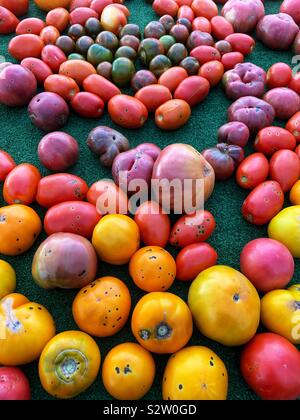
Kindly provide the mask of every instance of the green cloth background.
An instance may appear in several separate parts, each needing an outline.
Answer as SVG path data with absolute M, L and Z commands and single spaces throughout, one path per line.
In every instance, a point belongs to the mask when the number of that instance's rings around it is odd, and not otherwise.
M 87 149 L 86 140 L 89 131 L 98 125 L 106 125 L 118 129 L 129 138 L 132 147 L 144 142 L 154 142 L 162 147 L 175 142 L 189 143 L 199 150 L 215 145 L 218 127 L 226 122 L 226 113 L 230 102 L 225 96 L 220 86 L 213 89 L 208 98 L 201 104 L 193 109 L 192 116 L 187 125 L 178 131 L 167 133 L 161 131 L 155 126 L 152 115 L 141 130 L 131 131 L 115 126 L 106 113 L 99 121 L 84 119 L 72 114 L 70 119 L 64 130 L 74 136 L 80 144 L 80 158 L 78 163 L 70 172 L 84 178 L 90 185 L 101 178 L 110 176 L 110 172 L 101 167 L 97 158 Z M 239 270 L 239 255 L 244 245 L 254 238 L 266 236 L 266 228 L 250 225 L 241 216 L 240 208 L 247 193 L 239 188 L 233 179 L 226 182 L 218 183 L 212 196 L 205 207 L 214 214 L 218 226 L 209 242 L 219 253 L 219 264 L 226 264 Z M 55 318 L 58 332 L 77 328 L 72 317 L 71 306 L 76 290 L 61 290 L 47 291 L 40 288 L 33 282 L 31 275 L 31 264 L 34 253 L 41 241 L 46 237 L 42 234 L 32 249 L 24 255 L 12 258 L 3 257 L 13 265 L 17 273 L 17 291 L 24 294 L 30 299 L 46 306 Z M 17 163 L 28 162 L 38 166 L 44 176 L 48 174 L 47 170 L 40 165 L 37 155 L 37 146 L 44 134 L 29 121 L 26 108 L 12 109 L 0 105 L 0 148 L 10 153 Z M 226 364 L 229 374 L 229 399 L 256 399 L 255 395 L 244 382 L 239 371 L 240 348 L 226 348 L 203 337 L 196 329 L 189 345 L 206 345 L 218 354 Z M 293 52 L 280 53 L 269 50 L 258 43 L 248 60 L 267 69 L 276 62 L 283 61 L 291 65 Z M 144 0 L 130 0 L 126 2 L 131 12 L 130 22 L 138 23 L 142 29 L 148 22 L 157 18 L 150 5 Z M 121 267 L 110 267 L 100 262 L 98 276 L 113 275 L 125 280 L 131 292 L 134 305 L 143 293 L 135 287 L 128 274 L 127 266 Z M 97 340 L 103 359 L 111 348 L 120 343 L 134 340 L 130 330 L 130 321 L 120 333 L 110 338 Z M 30 379 L 33 399 L 47 399 L 51 398 L 42 388 L 39 381 L 36 362 L 23 368 Z M 155 356 L 157 371 L 155 382 L 145 399 L 161 399 L 161 379 L 168 356 Z M 84 393 L 78 397 L 82 399 L 109 399 L 110 397 L 104 388 L 99 374 L 96 382 Z M 181 282 L 176 282 L 170 290 L 186 300 L 189 285 Z M 7 51 L 7 45 L 11 36 L 0 36 L 0 54 L 9 62 L 10 57 Z M 266 1 L 266 13 L 277 13 L 281 2 L 277 0 Z M 31 0 L 30 16 L 44 17 L 43 13 L 36 8 Z M 294 282 L 299 281 L 300 264 L 297 260 Z M 38 209 L 39 214 L 43 216 L 43 211 Z M 1 195 L 1 205 L 5 205 Z

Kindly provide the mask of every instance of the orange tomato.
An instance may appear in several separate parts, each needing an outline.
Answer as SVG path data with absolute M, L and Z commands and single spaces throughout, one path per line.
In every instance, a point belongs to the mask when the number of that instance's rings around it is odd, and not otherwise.
M 34 0 L 35 4 L 42 10 L 45 11 L 49 11 L 58 7 L 68 8 L 70 4 L 71 0 Z
M 171 91 L 166 87 L 162 85 L 155 84 L 146 86 L 141 89 L 135 94 L 135 98 L 139 100 L 145 105 L 149 112 L 154 112 L 159 106 L 168 101 L 172 99 Z
M 181 127 L 186 124 L 189 119 L 191 115 L 191 109 L 189 105 L 186 101 L 179 99 L 175 99 L 168 101 L 162 105 L 156 110 L 155 117 L 155 121 L 157 125 L 160 129 L 167 130 L 175 130 Z
M 11 55 L 16 59 L 20 61 L 28 57 L 32 57 L 39 58 L 41 54 L 44 44 L 42 40 L 39 36 L 32 34 L 22 34 L 24 35 L 19 35 L 11 39 L 11 40 L 8 46 L 8 50 Z
M 45 24 L 43 20 L 38 18 L 27 18 L 22 20 L 21 20 L 16 29 L 16 33 L 17 35 L 28 34 L 32 34 L 39 35 L 42 30 L 45 26 Z
M 128 210 L 128 200 L 126 194 L 120 189 L 116 185 L 113 181 L 106 181 L 102 180 L 94 183 L 90 188 L 87 194 L 87 199 L 90 203 L 95 205 L 99 213 L 103 215 L 108 214 L 120 213 L 127 214 Z M 109 206 L 113 203 L 112 207 Z
M 46 27 L 42 29 L 40 33 L 40 37 L 43 41 L 45 45 L 54 45 L 56 44 L 56 40 L 59 38 L 60 34 L 60 33 L 56 27 L 54 26 L 46 26 Z
M 56 93 L 69 102 L 80 90 L 75 80 L 67 76 L 54 74 L 48 77 L 45 81 L 44 86 L 45 91 Z
M 186 70 L 184 68 L 180 67 L 172 67 L 165 72 L 161 75 L 158 81 L 158 84 L 162 85 L 168 88 L 172 94 L 175 91 L 178 86 L 184 79 L 188 78 L 188 74 Z
M 108 337 L 113 335 L 120 331 L 126 323 L 129 316 L 131 305 L 131 297 L 128 288 L 122 281 L 117 278 L 107 276 L 99 279 L 93 282 L 79 291 L 74 300 L 72 309 L 75 322 L 81 330 L 91 335 L 98 337 Z
M 22 164 L 15 167 L 8 175 L 5 180 L 3 188 L 3 197 L 7 204 L 22 204 L 27 205 L 31 204 L 35 201 L 37 193 L 38 184 L 41 178 L 41 175 L 38 169 L 34 166 L 30 164 Z
M 190 106 L 194 106 L 200 103 L 205 99 L 208 94 L 210 89 L 210 85 L 206 78 L 199 76 L 191 76 L 181 82 L 177 88 L 174 94 L 174 99 L 178 99 L 185 100 Z
M 113 96 L 121 94 L 121 93 L 120 89 L 111 82 L 102 76 L 96 74 L 92 74 L 85 79 L 83 83 L 83 87 L 85 91 L 96 94 L 98 96 L 106 103 L 110 100 Z
M 199 76 L 201 76 L 208 80 L 210 84 L 212 87 L 217 85 L 221 80 L 223 76 L 224 72 L 224 68 L 223 64 L 219 61 L 215 60 L 213 60 L 202 65 L 199 71 Z
M 52 26 L 56 27 L 59 31 L 59 32 L 63 32 L 65 30 L 69 23 L 69 16 L 70 18 L 69 12 L 65 8 L 59 7 L 52 10 L 47 14 L 46 19 L 46 23 L 48 26 Z
M 152 352 L 157 353 L 173 353 L 185 346 L 191 337 L 193 329 L 192 315 L 187 305 L 180 297 L 168 292 L 151 292 L 142 297 L 138 302 L 133 312 L 131 325 L 133 334 L 136 339 L 143 347 Z
M 300 181 L 298 180 L 293 186 L 290 191 L 289 198 L 290 202 L 294 205 L 300 205 Z
M 135 98 L 128 95 L 117 95 L 110 99 L 108 106 L 108 111 L 111 118 L 115 123 L 125 128 L 132 129 L 136 129 L 142 127 L 145 123 L 148 117 L 148 111 L 145 105 L 139 100 Z
M 147 292 L 156 292 L 168 290 L 174 282 L 176 274 L 176 264 L 174 259 L 171 254 L 161 247 L 155 246 L 149 246 L 140 249 L 133 255 L 130 261 L 129 268 L 130 275 L 137 286 L 141 289 Z
M 102 372 L 102 377 L 103 383 L 108 393 L 115 398 L 121 400 L 137 400 L 143 397 L 150 389 L 153 383 L 155 375 L 155 363 L 151 354 L 141 346 L 135 343 L 122 343 L 110 350 L 103 363 Z
M 75 80 L 78 85 L 81 86 L 83 82 L 88 76 L 92 74 L 96 74 L 96 69 L 89 63 L 85 61 L 81 60 L 70 60 L 61 64 L 60 68 L 59 69 L 59 74 L 61 74 L 70 77 Z

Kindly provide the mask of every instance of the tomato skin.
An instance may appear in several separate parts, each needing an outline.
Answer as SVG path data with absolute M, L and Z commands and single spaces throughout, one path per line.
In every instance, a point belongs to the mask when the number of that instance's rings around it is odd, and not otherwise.
M 188 74 L 184 68 L 180 67 L 172 67 L 165 72 L 161 75 L 158 81 L 158 84 L 162 85 L 168 88 L 172 94 L 175 91 L 178 86 L 184 79 L 188 78 Z
M 54 75 L 51 75 L 46 79 L 44 83 L 44 87 L 45 91 L 47 91 L 55 93 L 59 95 L 64 99 L 67 101 L 69 101 L 79 92 L 79 88 L 76 82 L 72 78 L 65 76 L 56 74 L 52 74 Z
M 121 94 L 122 95 L 117 95 L 110 99 L 108 103 L 108 112 L 112 120 L 117 124 L 125 128 L 132 129 L 137 129 L 143 126 L 148 118 L 148 111 L 146 107 L 142 102 L 137 99 L 130 96 Z
M 160 354 L 169 353 L 174 353 L 186 345 L 192 335 L 193 329 L 192 315 L 186 303 L 178 296 L 168 292 L 152 292 L 143 296 L 138 302 L 133 311 L 131 323 L 132 332 L 139 344 L 149 351 Z
M 191 7 L 194 12 L 196 16 L 201 16 L 206 18 L 210 21 L 213 17 L 218 15 L 218 9 L 216 4 L 211 0 L 194 0 L 191 5 Z
M 45 24 L 43 20 L 38 18 L 27 18 L 20 21 L 20 22 L 16 28 L 16 34 L 18 35 L 27 34 L 31 34 L 40 35 L 40 33 L 45 26 Z
M 177 15 L 178 11 L 179 8 L 177 3 L 173 0 L 154 0 L 153 4 L 152 5 L 154 11 L 160 16 L 162 16 L 166 14 L 171 16 L 174 17 Z
M 71 101 L 71 105 L 74 111 L 79 115 L 86 118 L 97 118 L 101 117 L 104 111 L 104 107 L 105 107 L 104 103 L 102 99 L 96 95 L 88 92 L 80 92 L 75 94 Z
M 155 112 L 157 108 L 166 102 L 172 99 L 171 91 L 165 86 L 156 84 L 157 85 L 148 85 L 141 89 L 135 94 L 135 98 L 139 99 L 146 107 L 149 112 Z
M 205 210 L 200 210 L 195 213 L 191 215 L 185 215 L 179 218 L 179 219 L 175 224 L 172 229 L 169 241 L 171 245 L 182 248 L 186 246 L 194 243 L 203 242 L 207 240 L 212 234 L 216 227 L 216 223 L 213 215 L 209 211 Z
M 73 78 L 79 86 L 82 86 L 84 80 L 89 76 L 93 74 L 96 74 L 96 69 L 89 63 L 85 61 L 81 60 L 68 60 L 61 64 L 60 68 L 59 69 L 59 74 L 61 74 Z
M 75 24 L 79 24 L 83 26 L 84 26 L 86 22 L 89 18 L 93 17 L 98 19 L 99 17 L 98 13 L 94 10 L 88 7 L 78 7 L 70 13 L 70 23 L 71 25 Z
M 288 87 L 293 90 L 299 95 L 300 95 L 300 72 L 298 72 L 292 79 L 289 84 Z
M 191 76 L 181 82 L 177 88 L 174 94 L 174 99 L 178 99 L 185 100 L 190 106 L 194 106 L 200 103 L 205 99 L 208 94 L 210 89 L 210 85 L 208 81 L 204 78 L 200 76 Z
M 5 180 L 3 188 L 3 197 L 7 204 L 22 204 L 27 205 L 31 204 L 35 201 L 37 192 L 38 184 L 41 178 L 41 175 L 38 169 L 34 166 L 30 164 L 22 164 L 15 167 L 8 175 Z
M 280 127 L 274 126 L 269 126 L 271 127 L 266 127 L 260 130 L 257 135 L 254 142 L 254 146 L 256 151 L 263 153 L 268 156 L 272 155 L 279 150 L 284 149 L 294 150 L 296 146 L 296 140 L 292 133 L 287 130 Z
M 100 16 L 105 7 L 111 4 L 113 4 L 113 0 L 77 0 L 78 2 L 78 3 L 81 2 L 83 3 L 82 6 L 85 7 L 89 7 L 97 12 L 99 15 Z M 84 4 L 85 1 L 88 4 L 84 5 Z M 75 0 L 74 2 L 77 1 Z M 71 9 L 72 11 L 72 8 Z
M 13 159 L 8 153 L 3 150 L 0 150 L 0 181 L 3 182 L 11 171 L 16 167 L 16 165 Z
M 215 60 L 213 60 L 202 65 L 199 71 L 199 76 L 203 77 L 209 81 L 209 82 L 212 87 L 217 85 L 222 79 L 224 72 L 224 68 L 223 64 L 219 61 Z
M 120 95 L 121 93 L 120 89 L 111 82 L 103 77 L 99 75 L 93 74 L 94 75 L 89 75 L 83 82 L 83 87 L 85 91 L 90 92 L 97 95 L 98 96 L 106 103 L 113 97 L 116 95 Z
M 101 14 L 101 18 L 100 20 L 101 24 L 105 31 L 106 30 L 112 32 L 117 35 L 119 34 L 123 26 L 127 25 L 127 20 L 126 16 L 122 10 L 116 5 L 112 4 L 105 7 Z
M 282 63 L 278 62 L 280 63 L 276 63 L 270 67 L 267 73 L 267 85 L 269 89 L 271 89 L 279 87 L 287 87 L 289 84 L 292 78 L 292 70 L 288 64 Z
M 48 76 L 52 75 L 53 73 L 49 66 L 41 60 L 37 58 L 29 57 L 22 60 L 21 63 L 22 66 L 25 67 L 31 71 L 34 75 L 39 85 L 43 85 Z
M 16 275 L 15 271 L 11 265 L 5 261 L 4 260 L 0 260 L 0 274 L 1 278 L 0 289 L 0 300 L 9 294 L 10 294 L 14 292 L 16 287 Z M 1 384 L 1 380 L 0 383 Z
M 51 69 L 54 73 L 58 73 L 59 69 L 60 71 L 60 67 L 67 59 L 67 58 L 63 51 L 59 48 L 54 45 L 46 45 L 43 49 L 41 55 L 42 61 L 44 61 Z
M 18 26 L 19 25 L 19 21 L 17 17 L 9 10 L 8 9 L 1 6 L 0 7 L 0 34 L 9 34 L 14 32 Z
M 47 12 L 58 7 L 68 7 L 70 2 L 70 0 L 34 0 L 34 1 L 39 9 L 40 8 L 42 10 Z
M 283 149 L 276 152 L 272 157 L 270 161 L 270 178 L 278 182 L 282 188 L 283 192 L 288 192 L 299 178 L 300 174 L 300 161 L 298 155 L 294 152 L 290 150 Z
M 49 208 L 57 204 L 67 201 L 81 201 L 85 199 L 88 189 L 88 187 L 85 181 L 77 176 L 66 173 L 60 173 L 47 176 L 41 179 L 38 186 L 37 196 L 36 199 L 39 205 L 43 207 Z
M 221 16 L 215 16 L 211 19 L 212 33 L 212 34 L 216 39 L 221 40 L 225 39 L 228 36 L 234 33 L 234 29 L 231 23 L 223 17 Z
M 13 367 L 0 367 L 0 400 L 30 400 L 31 398 L 30 385 L 28 380 L 24 373 L 20 369 Z
M 186 246 L 179 253 L 176 258 L 176 266 L 177 270 L 176 279 L 184 282 L 193 281 L 200 272 L 212 266 L 216 265 L 218 256 L 217 252 L 207 243 L 197 243 Z
M 146 245 L 159 246 L 163 248 L 167 245 L 169 238 L 171 228 L 169 216 L 163 212 L 162 208 L 154 201 L 149 201 L 142 204 L 137 210 L 134 217 L 135 221 L 139 227 L 141 235 L 141 241 Z
M 168 101 L 159 107 L 156 111 L 155 116 L 155 120 L 156 124 L 160 129 L 169 131 L 170 130 L 175 130 L 181 127 L 187 123 L 191 115 L 191 109 L 189 105 L 186 101 L 179 99 L 175 99 Z
M 117 187 L 115 183 L 111 180 L 112 181 L 98 181 L 93 184 L 88 191 L 87 196 L 88 203 L 89 202 L 97 207 L 98 212 L 104 215 L 107 214 L 117 214 L 121 213 L 127 214 L 128 210 L 128 199 L 126 194 L 122 190 Z M 98 201 L 102 194 L 105 194 L 105 197 L 111 199 L 111 202 L 115 203 L 115 207 L 114 205 L 113 208 L 104 208 L 100 206 Z M 106 199 L 103 203 L 105 204 Z
M 259 185 L 267 179 L 269 172 L 269 163 L 266 157 L 261 153 L 254 153 L 245 158 L 240 164 L 237 169 L 236 176 L 236 181 L 241 188 L 248 189 L 252 189 Z
M 265 181 L 254 188 L 243 203 L 242 210 L 243 217 L 250 223 L 258 225 L 262 225 L 267 223 L 282 209 L 284 202 L 284 194 L 281 188 L 279 183 L 275 181 Z
M 255 40 L 250 36 L 246 34 L 242 33 L 232 33 L 225 38 L 225 40 L 229 42 L 234 52 L 238 52 L 244 55 L 245 56 L 251 53 L 253 50 L 255 46 Z
M 60 34 L 60 33 L 56 27 L 54 26 L 46 26 L 46 27 L 42 29 L 40 33 L 40 37 L 46 46 L 47 45 L 55 45 L 58 38 L 59 38 Z
M 195 16 L 193 10 L 187 5 L 183 5 L 179 7 L 177 15 L 178 19 L 185 18 L 189 20 L 191 22 L 193 22 Z
M 300 141 L 300 111 L 299 111 L 290 118 L 287 123 L 285 127 L 288 131 L 290 131 L 295 137 L 298 144 Z
M 223 55 L 221 61 L 223 65 L 225 70 L 229 70 L 235 67 L 235 65 L 243 62 L 244 60 L 244 55 L 239 52 L 231 52 Z
M 270 333 L 262 333 L 255 336 L 247 345 L 242 353 L 241 360 L 241 371 L 245 380 L 258 396 L 265 400 L 294 400 L 298 398 L 300 394 L 300 353 L 288 340 L 276 334 Z
M 46 23 L 48 26 L 52 26 L 56 27 L 59 31 L 59 32 L 63 32 L 67 27 L 69 23 L 70 14 L 69 13 L 66 9 L 62 7 L 58 7 L 48 12 L 47 16 L 46 17 Z
M 289 198 L 290 202 L 294 205 L 299 205 L 300 203 L 300 181 L 297 181 L 293 186 L 290 191 Z M 299 155 L 298 156 L 299 158 Z
M 40 37 L 36 35 L 32 34 L 22 34 L 24 35 L 19 35 L 15 37 L 9 42 L 8 49 L 9 53 L 16 59 L 20 61 L 27 57 L 31 57 L 40 58 L 41 54 L 44 44 Z
M 193 31 L 198 30 L 204 32 L 211 33 L 211 29 L 212 30 L 210 21 L 207 18 L 203 17 L 197 17 L 193 20 L 192 25 L 192 27 Z
M 221 61 L 221 56 L 219 51 L 215 48 L 211 46 L 206 45 L 202 45 L 195 48 L 190 52 L 190 56 L 194 57 L 198 60 L 200 65 L 213 60 Z
M 22 16 L 26 14 L 27 14 L 29 6 L 29 0 L 0 0 L 0 6 L 2 6 L 6 8 L 11 11 L 14 15 L 18 16 Z
M 69 201 L 58 204 L 50 208 L 47 212 L 44 219 L 44 228 L 48 236 L 52 235 L 54 233 L 64 232 L 77 234 L 87 238 L 91 238 L 93 233 L 94 228 L 101 218 L 101 216 L 97 211 L 96 207 L 89 203 L 74 201 Z

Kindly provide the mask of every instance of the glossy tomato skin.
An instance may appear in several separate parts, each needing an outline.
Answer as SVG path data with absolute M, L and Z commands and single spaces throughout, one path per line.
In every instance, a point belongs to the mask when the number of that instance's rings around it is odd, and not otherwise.
M 27 57 L 31 57 L 40 58 L 41 54 L 44 44 L 40 37 L 36 35 L 32 34 L 22 34 L 24 35 L 19 35 L 13 38 L 10 42 L 8 46 L 8 50 L 11 55 L 16 59 L 20 61 Z
M 64 232 L 77 234 L 91 239 L 94 228 L 102 216 L 97 212 L 96 207 L 89 203 L 74 201 L 69 201 L 58 204 L 50 208 L 47 212 L 44 219 L 44 228 L 48 236 L 52 235 L 54 233 Z
M 299 72 L 295 75 L 294 75 L 288 86 L 289 88 L 293 90 L 299 95 L 300 95 L 300 74 Z
M 175 91 L 174 95 L 174 99 L 178 99 L 185 100 L 190 106 L 194 106 L 200 103 L 205 99 L 208 94 L 210 89 L 210 85 L 208 81 L 204 78 L 200 76 L 191 76 L 181 82 Z
M 193 10 L 196 16 L 202 16 L 210 20 L 214 17 L 218 15 L 218 9 L 216 3 L 215 3 L 211 0 L 194 0 L 192 3 L 191 7 Z
M 128 214 L 128 199 L 126 194 L 120 189 L 116 185 L 113 181 L 101 181 L 94 182 L 88 191 L 87 196 L 88 203 L 89 202 L 97 207 L 98 212 L 104 215 L 107 214 Z M 103 202 L 103 206 L 99 204 L 99 198 L 104 194 L 105 196 Z M 111 208 L 105 200 L 113 202 L 113 206 Z
M 173 93 L 181 82 L 185 79 L 188 78 L 188 74 L 186 70 L 184 68 L 175 66 L 169 69 L 161 75 L 158 81 L 158 83 L 166 87 L 170 90 L 171 93 Z
M 176 279 L 182 281 L 193 281 L 200 272 L 212 266 L 216 265 L 218 256 L 217 252 L 207 243 L 200 243 L 196 244 L 192 244 L 185 247 L 180 251 L 176 258 Z
M 260 130 L 257 135 L 254 142 L 254 146 L 256 151 L 264 154 L 269 157 L 279 150 L 284 149 L 294 150 L 296 146 L 296 139 L 294 135 L 287 130 L 283 128 L 276 126 L 269 126 L 271 127 L 266 127 Z
M 191 56 L 197 58 L 200 64 L 200 65 L 213 60 L 221 61 L 221 56 L 218 50 L 215 48 L 211 46 L 206 45 L 202 45 L 193 49 L 190 53 Z
M 244 60 L 244 55 L 239 52 L 230 52 L 223 55 L 221 61 L 223 65 L 225 70 L 229 70 L 234 68 L 235 66 L 236 65 L 243 62 Z
M 283 149 L 276 152 L 272 157 L 270 161 L 270 178 L 278 182 L 282 188 L 283 192 L 288 192 L 299 178 L 300 174 L 300 161 L 298 155 L 294 152 L 290 150 Z
M 207 18 L 203 17 L 197 17 L 193 20 L 192 25 L 192 27 L 193 31 L 198 30 L 204 32 L 211 33 L 211 29 L 212 30 L 210 21 Z
M 155 120 L 156 124 L 160 129 L 168 131 L 175 130 L 181 127 L 187 123 L 191 115 L 191 109 L 189 104 L 185 100 L 179 99 L 173 99 L 166 102 L 158 108 L 155 113 Z
M 96 95 L 92 93 L 88 92 L 80 92 L 75 94 L 71 101 L 71 106 L 76 113 L 81 116 L 87 118 L 99 118 L 103 115 L 105 105 L 102 99 Z
M 299 111 L 290 118 L 287 123 L 285 127 L 288 131 L 290 131 L 295 137 L 298 144 L 300 141 L 300 111 Z
M 224 68 L 223 64 L 219 61 L 215 60 L 213 60 L 202 65 L 200 69 L 198 74 L 208 80 L 210 84 L 212 87 L 217 85 L 222 79 L 224 72 Z
M 40 33 L 45 26 L 45 24 L 43 20 L 38 18 L 27 18 L 20 21 L 20 22 L 16 28 L 16 34 L 18 35 L 27 34 L 31 34 L 40 35 Z
M 135 98 L 139 99 L 146 107 L 149 112 L 155 112 L 157 108 L 167 101 L 173 99 L 170 91 L 166 86 L 155 84 L 157 85 L 152 85 L 146 86 L 138 91 L 135 95 Z
M 113 97 L 116 95 L 120 95 L 121 93 L 120 89 L 111 82 L 103 77 L 99 75 L 90 75 L 84 80 L 83 85 L 84 90 L 93 93 L 97 95 L 106 103 Z
M 14 32 L 18 26 L 19 22 L 19 21 L 15 15 L 9 10 L 1 6 L 0 7 L 0 34 L 9 34 Z
M 94 10 L 88 7 L 79 7 L 70 13 L 70 23 L 71 25 L 75 24 L 79 24 L 83 26 L 84 26 L 87 20 L 92 17 L 98 19 L 99 17 L 98 13 Z
M 254 39 L 250 36 L 246 34 L 242 33 L 232 33 L 225 38 L 226 41 L 230 43 L 234 52 L 238 52 L 244 55 L 245 56 L 251 53 L 255 47 L 255 43 Z
M 275 181 L 265 181 L 254 188 L 248 196 L 244 202 L 242 208 L 242 213 L 245 219 L 250 223 L 258 225 L 262 225 L 267 223 L 282 209 L 284 202 L 284 194 L 279 183 Z
M 42 60 L 49 66 L 54 73 L 58 73 L 59 69 L 60 71 L 60 67 L 66 60 L 67 62 L 67 57 L 61 49 L 54 45 L 46 45 L 43 49 L 41 53 Z
M 52 92 L 57 94 L 67 101 L 69 101 L 79 92 L 79 88 L 76 82 L 72 78 L 62 75 L 55 74 L 48 76 L 44 83 L 44 87 L 45 91 Z
M 38 184 L 41 178 L 41 175 L 38 169 L 34 166 L 30 164 L 21 164 L 14 168 L 8 175 L 5 180 L 3 190 L 3 196 L 5 201 L 9 204 L 22 204 L 27 205 L 31 204 L 35 201 L 37 192 Z
M 179 7 L 175 0 L 154 0 L 153 4 L 152 6 L 154 10 L 159 16 L 168 15 L 174 17 L 177 15 Z
M 288 64 L 282 63 L 278 62 L 280 63 L 276 63 L 270 67 L 267 73 L 267 85 L 269 89 L 271 89 L 279 87 L 287 87 L 289 84 L 292 78 L 292 70 Z
M 43 207 L 49 208 L 57 204 L 67 201 L 82 201 L 85 199 L 88 189 L 88 187 L 85 181 L 77 176 L 65 173 L 56 174 L 47 176 L 41 179 L 38 186 L 37 196 L 36 199 L 39 205 Z
M 6 8 L 11 11 L 11 12 L 17 16 L 21 16 L 25 15 L 28 11 L 29 5 L 29 0 L 0 0 L 0 6 L 2 6 Z
M 11 171 L 16 167 L 16 165 L 12 157 L 6 152 L 2 150 L 0 150 L 0 181 L 3 182 Z
M 89 63 L 83 60 L 69 60 L 62 63 L 59 69 L 59 74 L 61 74 L 73 78 L 79 86 L 82 86 L 84 80 L 89 76 L 93 74 L 96 74 L 96 69 Z M 87 90 L 86 87 L 85 90 Z
M 108 111 L 111 118 L 115 123 L 125 128 L 132 129 L 138 129 L 144 125 L 148 117 L 148 111 L 145 105 L 139 100 L 130 96 L 126 95 L 117 95 L 110 99 L 108 106 Z
M 31 398 L 30 385 L 28 380 L 24 373 L 18 368 L 12 367 L 0 367 L 0 400 L 30 400 Z
M 0 262 L 0 274 L 1 278 L 0 289 L 0 300 L 9 294 L 10 294 L 14 292 L 16 288 L 16 275 L 15 271 L 11 265 L 5 261 L 1 259 Z
M 269 172 L 269 163 L 267 159 L 263 153 L 253 153 L 244 159 L 240 164 L 237 169 L 236 176 L 236 180 L 239 186 L 246 189 L 252 189 L 259 185 L 267 179 Z
M 221 40 L 225 39 L 229 35 L 234 33 L 234 29 L 231 23 L 223 17 L 221 16 L 215 16 L 211 19 L 212 33 L 212 34 L 216 39 Z
M 21 63 L 22 66 L 25 67 L 31 71 L 34 75 L 39 85 L 43 85 L 48 76 L 52 75 L 53 73 L 49 66 L 41 60 L 37 58 L 29 57 L 22 60 Z
M 58 30 L 55 26 L 46 26 L 46 27 L 42 29 L 40 33 L 40 37 L 46 46 L 47 45 L 55 45 L 57 40 L 60 36 L 60 32 Z
M 243 351 L 241 358 L 241 371 L 245 380 L 258 396 L 265 400 L 294 400 L 298 398 L 300 394 L 300 353 L 288 340 L 276 334 L 270 333 L 263 333 L 255 336 L 247 345 Z
M 52 26 L 56 27 L 59 31 L 59 32 L 63 32 L 65 30 L 69 23 L 69 18 L 70 16 L 69 11 L 62 7 L 58 7 L 48 12 L 47 16 L 46 17 L 46 23 L 48 26 Z
M 290 191 L 289 198 L 290 202 L 294 205 L 299 205 L 300 203 L 300 181 L 297 181 L 293 186 Z M 299 155 L 298 156 L 299 158 Z

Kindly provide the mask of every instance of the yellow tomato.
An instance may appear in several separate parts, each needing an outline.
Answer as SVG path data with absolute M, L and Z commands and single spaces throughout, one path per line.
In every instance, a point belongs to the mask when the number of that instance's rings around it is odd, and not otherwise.
M 270 238 L 277 240 L 284 244 L 290 251 L 295 258 L 300 258 L 300 205 L 288 207 L 279 212 L 270 222 L 268 228 L 268 234 Z
M 3 260 L 0 260 L 0 299 L 1 299 L 7 295 L 13 293 L 16 287 L 16 276 L 15 272 L 13 268 L 10 264 Z
M 290 201 L 293 205 L 300 205 L 300 180 L 298 180 L 293 186 L 291 190 L 290 191 L 289 197 Z
M 113 265 L 122 265 L 128 263 L 132 255 L 136 252 L 139 247 L 140 241 L 140 235 L 138 226 L 133 219 L 125 215 L 113 214 L 115 215 L 106 215 L 99 221 L 94 230 L 93 235 L 92 242 L 98 254 L 99 258 L 103 261 Z
M 115 398 L 121 400 L 137 400 L 143 397 L 150 389 L 153 383 L 155 375 L 155 365 L 153 357 L 149 352 L 139 345 L 134 343 L 123 343 L 110 350 L 103 363 L 102 374 L 103 383 L 107 391 L 111 395 Z
M 226 400 L 228 388 L 228 376 L 226 368 L 223 362 L 213 351 L 206 347 L 198 346 L 192 346 L 183 349 L 171 356 L 167 364 L 163 377 L 163 400 Z
M 300 284 L 295 284 L 291 286 L 288 288 L 288 290 L 293 291 L 299 293 L 299 299 L 300 297 Z
M 72 0 L 34 0 L 35 4 L 42 10 L 45 11 L 49 11 L 51 10 L 59 7 L 68 8 L 71 1 Z
M 101 359 L 99 348 L 96 343 L 90 336 L 83 332 L 79 331 L 66 331 L 57 335 L 47 344 L 42 353 L 39 362 L 39 375 L 42 386 L 49 394 L 57 398 L 67 399 L 74 397 L 87 389 L 95 380 L 99 371 Z
M 209 268 L 201 272 L 193 282 L 190 288 L 188 298 L 188 303 L 194 318 L 196 324 L 202 334 L 211 339 L 228 346 L 236 346 L 244 344 L 252 338 L 257 330 L 260 318 L 260 301 L 258 293 L 250 281 L 242 274 L 238 271 L 228 266 L 217 265 Z
M 294 344 L 300 344 L 300 292 L 293 287 L 287 290 L 274 290 L 268 293 L 262 298 L 261 305 L 261 319 L 264 326 L 270 331 L 280 335 L 286 338 Z
M 48 342 L 55 334 L 55 326 L 53 318 L 45 308 L 37 303 L 31 302 L 24 296 L 20 294 L 10 294 L 0 301 L 0 365 L 20 365 L 32 362 L 39 357 L 43 349 Z

